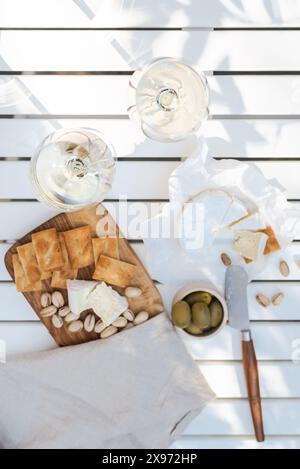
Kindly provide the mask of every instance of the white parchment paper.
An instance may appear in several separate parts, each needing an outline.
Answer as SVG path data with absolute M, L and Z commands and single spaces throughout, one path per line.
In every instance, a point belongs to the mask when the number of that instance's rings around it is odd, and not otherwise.
M 178 221 L 182 212 L 183 205 L 200 192 L 209 189 L 217 189 L 224 190 L 234 195 L 250 209 L 258 208 L 266 224 L 270 225 L 275 232 L 282 249 L 277 253 L 273 253 L 268 256 L 261 256 L 258 260 L 247 265 L 238 254 L 230 253 L 233 263 L 243 265 L 247 271 L 250 280 L 264 269 L 269 259 L 276 255 L 279 260 L 285 256 L 285 249 L 294 238 L 300 218 L 300 210 L 296 209 L 292 204 L 287 202 L 285 190 L 276 179 L 267 179 L 261 171 L 255 164 L 242 162 L 231 159 L 226 159 L 217 161 L 210 157 L 205 142 L 201 140 L 195 152 L 170 175 L 169 182 L 169 193 L 170 203 L 166 205 L 160 214 L 143 224 L 143 235 L 147 253 L 147 267 L 155 279 L 164 283 L 170 283 L 180 286 L 191 281 L 209 281 L 218 289 L 223 292 L 225 274 L 225 267 L 220 260 L 220 253 L 227 249 L 221 245 L 204 246 L 200 249 L 193 249 L 189 250 L 182 248 L 178 236 Z M 170 226 L 170 234 L 166 237 L 166 230 L 161 229 L 166 226 Z

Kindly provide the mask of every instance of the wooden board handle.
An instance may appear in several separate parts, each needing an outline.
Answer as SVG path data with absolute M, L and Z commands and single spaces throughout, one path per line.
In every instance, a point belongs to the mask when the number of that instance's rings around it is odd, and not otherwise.
M 251 338 L 249 340 L 243 340 L 242 345 L 243 363 L 248 393 L 248 398 L 252 416 L 256 439 L 259 442 L 263 442 L 265 438 L 263 426 L 263 418 L 262 413 L 258 371 L 256 356 L 253 342 Z

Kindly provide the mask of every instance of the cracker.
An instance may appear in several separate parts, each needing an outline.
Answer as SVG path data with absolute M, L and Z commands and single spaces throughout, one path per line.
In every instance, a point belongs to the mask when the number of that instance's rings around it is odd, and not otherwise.
M 63 261 L 63 264 L 61 268 L 62 271 L 67 272 L 70 270 L 71 270 L 71 265 L 66 246 L 65 239 L 63 233 L 59 232 L 58 235 L 61 249 Z
M 95 271 L 93 275 L 93 279 L 105 281 L 107 283 L 125 288 L 129 285 L 136 271 L 136 266 L 101 254 L 97 262 Z
M 67 284 L 66 282 L 68 279 L 73 280 L 77 278 L 77 273 L 78 273 L 77 269 L 71 269 L 68 271 L 54 271 L 52 277 L 51 283 L 51 287 L 54 288 L 67 289 Z
M 20 261 L 18 254 L 13 254 L 12 259 L 16 288 L 18 292 L 38 291 L 42 289 L 42 284 L 40 280 L 36 281 L 38 282 L 31 283 L 26 280 L 25 274 Z
M 45 230 L 32 234 L 32 240 L 33 246 L 40 270 L 44 272 L 59 270 L 63 265 L 63 260 L 58 236 L 57 232 L 55 228 L 51 228 L 46 230 Z
M 268 226 L 264 229 L 258 230 L 258 231 L 267 235 L 268 237 L 265 248 L 263 254 L 268 256 L 271 252 L 275 252 L 281 250 L 281 247 L 277 239 L 274 231 L 271 226 Z
M 66 246 L 72 269 L 77 269 L 81 268 L 86 267 L 93 263 L 93 254 L 91 236 L 91 231 L 90 226 L 86 225 L 81 227 L 70 230 L 63 233 Z
M 41 278 L 41 273 L 33 247 L 33 243 L 28 243 L 17 247 L 17 251 L 18 253 L 20 262 L 26 278 L 27 283 L 33 283 L 39 281 Z
M 93 238 L 92 240 L 94 259 L 95 264 L 96 264 L 101 254 L 117 259 L 119 259 L 119 253 L 118 238 L 116 237 L 103 237 L 99 238 Z

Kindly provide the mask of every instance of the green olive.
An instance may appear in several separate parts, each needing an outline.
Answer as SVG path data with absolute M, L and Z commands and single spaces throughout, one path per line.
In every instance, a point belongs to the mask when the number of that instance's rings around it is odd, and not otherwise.
M 192 307 L 192 322 L 200 328 L 202 329 L 206 329 L 210 327 L 210 311 L 208 305 L 203 302 L 197 302 L 199 303 L 194 303 Z
M 220 324 L 223 318 L 223 309 L 221 304 L 218 300 L 214 298 L 209 307 L 211 315 L 211 324 L 210 322 L 211 327 L 215 328 L 216 327 Z
M 202 329 L 198 327 L 198 326 L 193 323 L 190 323 L 190 325 L 184 329 L 187 332 L 194 335 L 201 335 L 203 331 L 202 330 Z
M 202 291 L 197 291 L 199 292 L 195 292 L 191 293 L 185 297 L 185 301 L 186 301 L 191 305 L 198 302 L 202 302 L 208 305 L 209 305 L 212 299 L 212 297 L 210 293 Z
M 172 320 L 175 326 L 176 326 L 180 328 L 184 328 L 188 327 L 191 321 L 191 310 L 189 304 L 185 301 L 180 301 L 173 305 L 172 310 Z

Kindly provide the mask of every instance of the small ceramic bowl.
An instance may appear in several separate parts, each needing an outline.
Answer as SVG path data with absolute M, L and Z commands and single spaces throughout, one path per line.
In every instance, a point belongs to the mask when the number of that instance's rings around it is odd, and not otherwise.
M 211 293 L 210 294 L 214 297 L 221 303 L 223 310 L 223 317 L 221 323 L 215 328 L 209 330 L 200 335 L 195 335 L 188 332 L 183 329 L 180 330 L 186 334 L 191 335 L 200 339 L 210 338 L 220 332 L 226 323 L 228 319 L 228 310 L 227 305 L 225 299 L 215 287 L 210 283 L 200 282 L 196 282 L 187 285 L 181 288 L 176 294 L 173 300 L 172 305 L 184 299 L 188 294 L 200 291 Z

